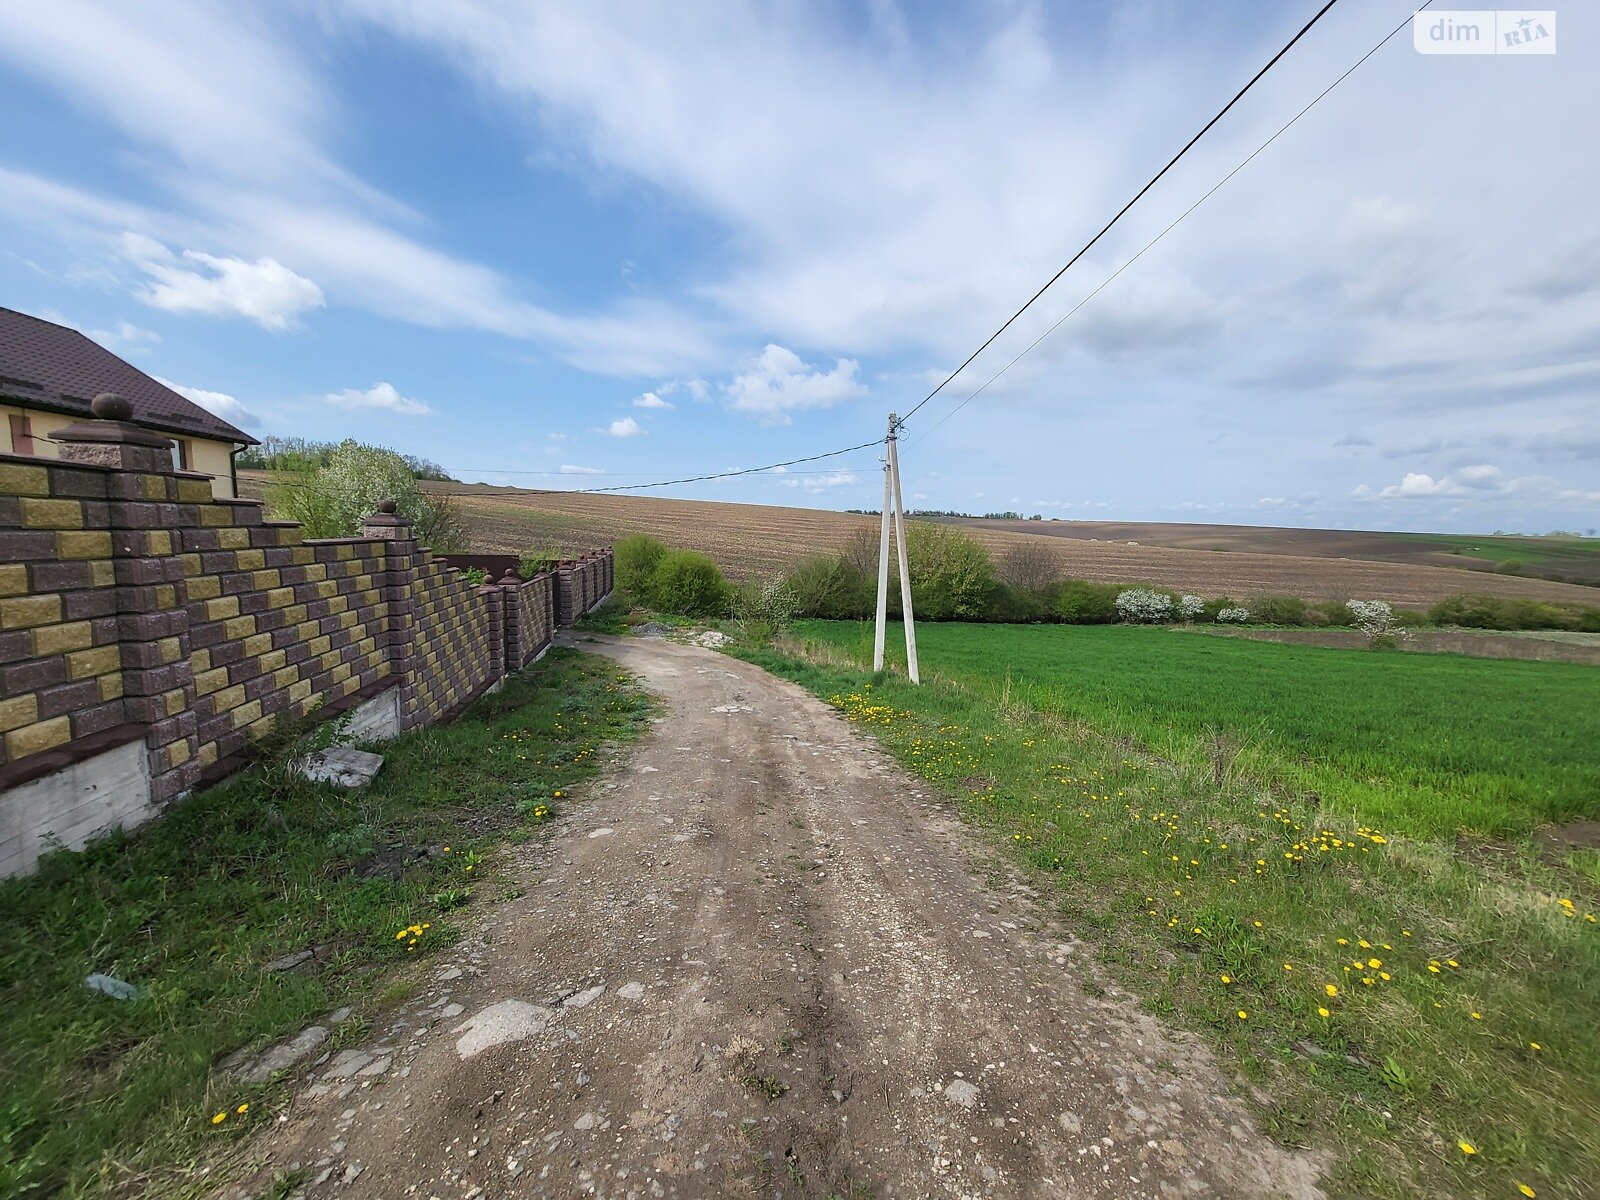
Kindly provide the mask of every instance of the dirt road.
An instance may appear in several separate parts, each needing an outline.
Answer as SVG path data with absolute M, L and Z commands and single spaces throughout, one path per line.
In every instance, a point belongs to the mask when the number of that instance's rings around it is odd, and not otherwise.
M 655 728 L 518 868 L 526 894 L 484 912 L 424 991 L 354 1046 L 323 1063 L 263 1147 L 270 1170 L 301 1169 L 304 1195 L 462 1200 L 511 1197 L 1313 1197 L 1317 1163 L 1282 1150 L 1255 1129 L 1202 1047 L 1162 1028 L 1098 975 L 1083 947 L 921 786 L 823 704 L 791 685 L 711 651 L 653 639 L 586 645 L 616 659 L 664 701 Z

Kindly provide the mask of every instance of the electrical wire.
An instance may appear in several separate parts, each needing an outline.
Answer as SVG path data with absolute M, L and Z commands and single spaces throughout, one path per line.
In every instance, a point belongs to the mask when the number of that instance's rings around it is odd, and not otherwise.
M 1216 125 L 1255 85 L 1281 59 L 1334 7 L 1338 0 L 1328 0 L 1317 12 L 1129 201 L 1064 265 L 990 336 L 957 368 L 897 421 L 897 426 L 903 427 L 908 419 L 936 396 L 1017 320 L 1059 279 L 1100 241 L 1136 203 L 1164 177 L 1212 127 Z
M 1272 144 L 1411 23 L 1415 14 L 1411 14 L 1393 29 L 1206 192 L 1196 200 L 1127 261 L 1086 295 L 1038 337 L 947 413 L 909 444 L 913 446 L 924 440 L 986 390 L 1022 358 L 1032 351 L 1132 265 Z M 1419 12 L 1429 7 L 1434 0 L 1426 0 L 1414 11 Z
M 802 464 L 836 457 L 845 454 L 882 445 L 885 439 L 881 438 L 836 450 L 797 458 L 763 466 L 702 474 L 675 479 L 592 488 L 566 489 L 552 489 L 514 488 L 518 493 L 533 495 L 563 495 L 615 493 L 738 477 L 771 472 Z M 450 491 L 443 488 L 428 488 L 429 494 L 468 497 L 481 497 L 494 494 L 480 491 Z M 305 487 L 312 485 L 303 481 L 284 478 L 267 481 L 272 486 Z M 496 487 L 512 485 L 483 484 L 479 487 Z

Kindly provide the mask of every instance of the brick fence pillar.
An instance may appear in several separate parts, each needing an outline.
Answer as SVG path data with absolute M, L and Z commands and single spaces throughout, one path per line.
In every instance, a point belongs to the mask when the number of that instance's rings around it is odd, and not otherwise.
M 92 402 L 93 419 L 76 423 L 53 433 L 62 460 L 109 468 L 107 491 L 126 718 L 146 726 L 152 805 L 159 807 L 191 790 L 199 779 L 194 680 L 190 659 L 188 598 L 182 561 L 184 531 L 199 527 L 199 506 L 212 500 L 210 479 L 175 469 L 171 441 L 131 423 L 132 407 L 121 397 L 103 393 Z
M 574 607 L 577 598 L 574 575 L 576 564 L 569 560 L 557 564 L 554 581 L 555 601 L 554 605 L 555 623 L 559 626 L 571 625 L 579 616 Z
M 388 626 L 385 642 L 392 673 L 401 679 L 403 686 L 409 687 L 415 613 L 412 586 L 419 550 L 409 521 L 398 514 L 396 501 L 388 499 L 379 502 L 378 511 L 364 519 L 360 531 L 362 537 L 385 541 L 384 585 L 382 591 Z
M 529 642 L 532 632 L 527 626 L 520 609 L 522 581 L 516 570 L 508 567 L 497 585 L 500 590 L 500 604 L 503 616 L 504 671 L 510 673 L 520 668 L 526 660 Z

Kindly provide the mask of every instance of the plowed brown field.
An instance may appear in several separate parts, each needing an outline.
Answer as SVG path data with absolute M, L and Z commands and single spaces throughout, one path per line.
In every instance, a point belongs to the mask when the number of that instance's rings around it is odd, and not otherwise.
M 1309 599 L 1378 598 L 1411 608 L 1462 592 L 1525 597 L 1589 605 L 1600 604 L 1600 589 L 1476 570 L 1471 559 L 1459 567 L 1368 560 L 1352 556 L 1375 549 L 1362 541 L 1385 536 L 1338 531 L 1171 525 L 1095 523 L 1091 532 L 1065 530 L 1079 522 L 994 522 L 976 520 L 959 522 L 990 549 L 997 561 L 1016 546 L 1042 547 L 1055 558 L 1061 575 L 1101 582 L 1142 582 L 1214 596 L 1296 595 Z M 561 492 L 542 492 L 453 483 L 428 486 L 450 491 L 465 521 L 474 550 L 512 554 L 531 547 L 583 549 L 639 533 L 711 555 L 732 579 L 747 579 L 785 571 L 809 555 L 841 551 L 863 530 L 876 537 L 878 518 L 831 511 L 719 502 Z M 263 477 L 244 471 L 239 478 L 243 495 L 260 497 Z M 1214 549 L 1176 547 L 1173 541 L 1218 546 Z
M 1210 595 L 1294 594 L 1310 599 L 1379 598 L 1404 606 L 1419 606 L 1462 591 L 1600 605 L 1600 591 L 1586 587 L 1463 569 L 1316 555 L 1345 545 L 1339 531 L 1302 531 L 1309 553 L 1262 552 L 1191 549 L 1085 540 L 976 523 L 966 526 L 999 558 L 1018 545 L 1045 547 L 1054 557 L 1063 575 L 1104 582 L 1145 582 Z M 451 489 L 470 530 L 474 549 L 513 552 L 532 546 L 587 547 L 640 532 L 712 555 L 731 577 L 742 579 L 785 570 L 809 555 L 840 550 L 862 529 L 877 533 L 878 519 L 846 513 L 759 505 L 570 493 L 540 493 L 452 484 Z

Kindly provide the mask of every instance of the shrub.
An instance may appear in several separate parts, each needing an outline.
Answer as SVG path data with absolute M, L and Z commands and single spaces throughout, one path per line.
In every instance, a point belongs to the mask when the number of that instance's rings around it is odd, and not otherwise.
M 1396 648 L 1401 642 L 1410 640 L 1411 634 L 1401 622 L 1389 604 L 1380 600 L 1350 600 L 1345 605 L 1356 626 L 1368 639 L 1370 648 Z
M 789 624 L 797 611 L 798 599 L 782 576 L 758 582 L 748 582 L 733 591 L 733 613 L 739 624 L 742 638 L 748 644 L 759 647 L 769 645 Z
M 1205 601 L 1199 596 L 1191 594 L 1185 594 L 1179 597 L 1175 607 L 1176 615 L 1185 622 L 1192 622 L 1205 611 Z
M 1232 606 L 1218 609 L 1215 620 L 1220 623 L 1243 624 L 1251 620 L 1251 614 L 1249 610 L 1241 606 Z
M 465 531 L 449 497 L 422 491 L 414 468 L 399 454 L 383 448 L 347 440 L 322 452 L 318 458 L 289 455 L 273 470 L 266 490 L 272 517 L 300 522 L 307 538 L 357 537 L 362 520 L 376 511 L 381 500 L 394 499 L 399 514 L 411 522 L 417 541 L 438 553 L 464 552 L 467 542 Z
M 655 602 L 653 591 L 657 566 L 666 552 L 666 548 L 659 540 L 638 533 L 618 541 L 613 548 L 614 589 L 621 604 L 647 606 Z
M 796 599 L 796 614 L 824 619 L 860 619 L 872 614 L 875 600 L 875 583 L 846 557 L 840 556 L 816 556 L 805 560 L 788 576 L 787 586 Z
M 530 579 L 539 574 L 553 570 L 561 559 L 560 551 L 553 549 L 542 550 L 531 547 L 522 551 L 519 557 L 518 574 L 525 579 Z
M 1461 594 L 1449 597 L 1435 604 L 1428 612 L 1428 617 L 1434 624 L 1499 630 L 1554 629 L 1580 631 L 1600 631 L 1600 607 L 1541 602 L 1523 598 L 1500 597 L 1472 594 Z
M 1298 626 L 1306 623 L 1307 606 L 1305 601 L 1297 597 L 1280 595 L 1258 597 L 1252 602 L 1251 609 L 1252 619 L 1260 623 Z
M 692 617 L 724 616 L 729 610 L 730 590 L 719 569 L 711 558 L 695 551 L 675 549 L 662 553 L 656 566 L 650 588 L 651 599 L 654 606 L 665 612 Z
M 1036 623 L 1049 621 L 1055 615 L 1051 596 L 1044 591 L 1022 588 L 1001 582 L 996 584 L 987 601 L 985 618 L 990 621 L 1009 623 Z
M 918 615 L 934 620 L 983 618 L 989 597 L 997 583 L 994 568 L 986 548 L 968 533 L 952 526 L 923 522 L 911 522 L 907 528 L 907 552 L 914 604 Z
M 1355 619 L 1345 601 L 1329 600 L 1312 605 L 1308 615 L 1314 613 L 1322 617 L 1322 624 L 1337 626 L 1350 626 L 1355 623 Z
M 1064 622 L 1072 624 L 1104 624 L 1116 622 L 1119 614 L 1116 605 L 1117 596 L 1122 589 L 1117 585 L 1093 583 L 1085 580 L 1071 579 L 1062 584 L 1056 596 L 1055 611 Z
M 488 581 L 488 573 L 485 568 L 473 566 L 468 566 L 460 569 L 460 573 L 467 582 L 476 586 L 484 586 Z
M 1048 547 L 1035 539 L 1014 545 L 1001 560 L 997 571 L 1000 581 L 1010 588 L 1025 592 L 1041 593 L 1052 586 L 1060 576 L 1056 558 Z
M 1171 620 L 1173 613 L 1173 601 L 1171 595 L 1148 588 L 1129 588 L 1119 593 L 1114 603 L 1122 620 L 1129 623 L 1157 623 Z

